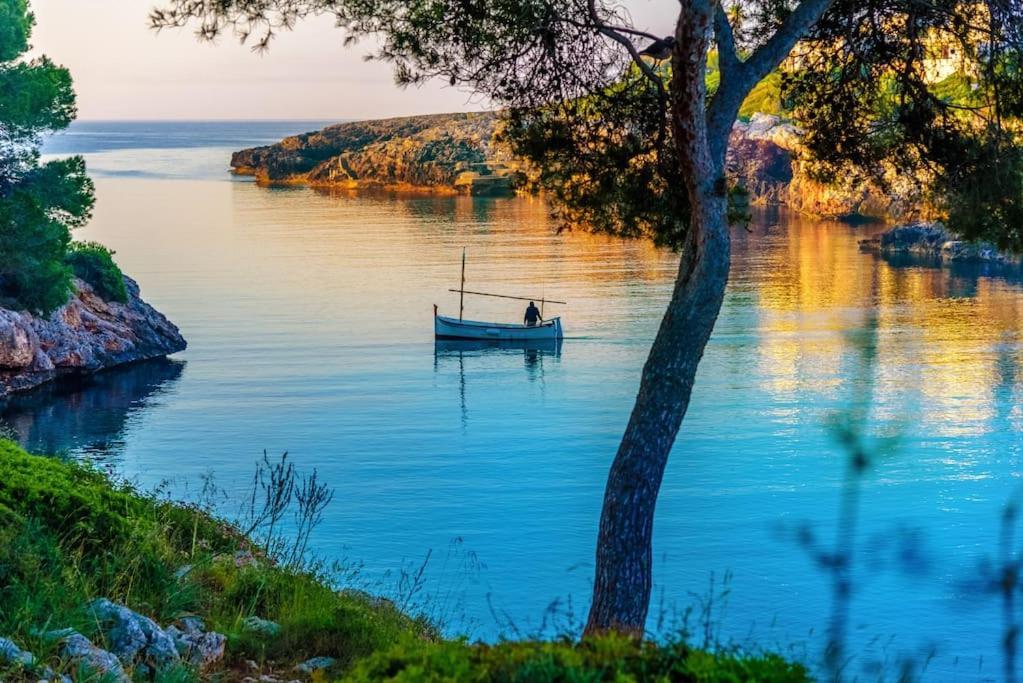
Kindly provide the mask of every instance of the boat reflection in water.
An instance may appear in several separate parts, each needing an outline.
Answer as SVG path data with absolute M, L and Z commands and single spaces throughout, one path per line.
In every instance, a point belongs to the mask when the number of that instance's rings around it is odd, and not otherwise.
M 544 357 L 560 358 L 562 349 L 563 339 L 551 339 L 534 340 L 481 340 L 435 339 L 435 365 L 440 358 L 449 357 L 457 358 L 461 361 L 469 357 L 479 357 L 491 355 L 522 355 L 531 379 L 542 379 Z
M 156 398 L 168 392 L 177 382 L 185 366 L 183 362 L 164 359 L 157 359 L 108 370 L 87 377 L 66 378 L 50 383 L 32 391 L 12 396 L 0 403 L 0 424 L 8 434 L 31 452 L 46 454 L 58 454 L 74 452 L 98 459 L 104 459 L 123 450 L 123 436 L 126 425 L 133 414 L 152 406 Z
M 440 371 L 442 363 L 451 362 L 457 363 L 461 412 L 463 429 L 468 425 L 467 391 L 466 373 L 468 369 L 476 374 L 494 371 L 506 370 L 506 367 L 495 368 L 493 361 L 499 366 L 501 358 L 513 358 L 521 354 L 528 380 L 539 384 L 542 394 L 544 386 L 544 362 L 560 362 L 563 340 L 559 338 L 538 340 L 469 340 L 435 339 L 434 354 L 434 371 Z M 481 381 L 488 381 L 481 376 Z

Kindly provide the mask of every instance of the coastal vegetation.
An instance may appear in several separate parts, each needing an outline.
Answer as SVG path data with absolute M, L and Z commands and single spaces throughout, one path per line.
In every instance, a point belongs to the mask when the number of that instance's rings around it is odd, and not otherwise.
M 156 680 L 239 680 L 244 678 L 374 681 L 637 681 L 808 680 L 804 667 L 768 653 L 748 653 L 728 648 L 712 651 L 691 648 L 678 633 L 663 644 L 643 643 L 613 635 L 576 642 L 568 638 L 551 642 L 506 642 L 491 646 L 441 638 L 438 625 L 417 614 L 416 603 L 395 596 L 394 601 L 347 586 L 341 571 L 313 561 L 287 566 L 266 555 L 267 536 L 246 537 L 240 525 L 218 517 L 204 504 L 182 505 L 156 493 L 146 493 L 89 465 L 27 454 L 12 442 L 0 441 L 0 636 L 35 656 L 32 662 L 5 660 L 0 646 L 0 676 L 6 680 L 27 678 L 46 667 L 79 680 L 101 679 L 63 646 L 71 628 L 99 647 L 114 648 L 118 638 L 96 617 L 96 600 L 107 599 L 159 624 L 184 624 L 198 618 L 208 632 L 226 635 L 221 656 L 199 665 L 184 660 L 156 673 Z M 266 462 L 278 471 L 258 470 L 280 484 L 310 482 L 294 473 L 285 460 Z M 256 484 L 255 509 L 280 503 L 280 486 L 266 490 Z M 121 662 L 129 674 L 144 676 L 153 659 L 140 655 Z
M 113 252 L 96 242 L 72 242 L 72 231 L 88 223 L 94 202 L 94 187 L 82 157 L 76 156 L 42 162 L 40 152 L 41 136 L 66 129 L 76 115 L 75 95 L 69 72 L 46 57 L 26 58 L 35 19 L 26 0 L 0 0 L 0 340 L 0 397 L 35 387 L 64 375 L 90 373 L 111 366 L 163 356 L 184 349 L 185 342 L 174 325 L 142 300 L 136 283 L 125 277 L 113 259 Z
M 26 0 L 0 0 L 0 201 L 0 305 L 47 314 L 68 301 L 75 272 L 84 268 L 105 280 L 101 288 L 126 301 L 124 289 L 109 279 L 118 273 L 108 252 L 103 256 L 93 244 L 88 247 L 71 247 L 71 231 L 89 221 L 94 200 L 93 184 L 86 173 L 84 160 L 78 156 L 41 163 L 39 151 L 41 135 L 65 129 L 76 116 L 75 97 L 69 72 L 44 56 L 26 60 L 34 19 Z
M 128 301 L 128 293 L 123 274 L 113 259 L 114 252 L 102 244 L 91 242 L 72 242 L 67 249 L 66 261 L 74 275 L 92 286 L 98 294 L 106 300 L 122 303 Z
M 895 175 L 910 179 L 918 191 L 936 197 L 953 230 L 1020 250 L 1022 145 L 1016 124 L 1023 113 L 1023 37 L 1019 3 L 950 0 L 924 4 L 903 0 L 814 0 L 729 3 L 695 0 L 680 5 L 669 40 L 637 28 L 617 5 L 591 0 L 541 0 L 507 3 L 454 0 L 279 0 L 232 0 L 213 5 L 193 0 L 168 0 L 151 15 L 154 27 L 184 26 L 195 20 L 205 40 L 229 30 L 265 49 L 277 31 L 311 15 L 331 14 L 352 41 L 371 37 L 380 46 L 374 56 L 394 63 L 397 82 L 410 85 L 434 78 L 466 86 L 508 109 L 512 149 L 540 169 L 554 191 L 555 209 L 564 222 L 615 235 L 642 236 L 677 249 L 681 255 L 675 288 L 645 364 L 636 400 L 609 473 L 598 534 L 593 597 L 586 631 L 590 635 L 616 631 L 642 636 L 652 593 L 654 512 L 667 460 L 688 409 L 698 368 L 724 299 L 731 259 L 729 220 L 734 214 L 726 161 L 732 130 L 744 102 L 761 82 L 792 58 L 799 64 L 781 82 L 783 99 L 800 126 L 813 177 L 822 180 L 869 179 L 883 186 Z M 935 43 L 962 46 L 972 61 L 970 86 L 981 103 L 966 108 L 932 91 L 929 50 Z M 707 88 L 708 59 L 716 51 L 720 75 L 717 89 Z M 641 42 L 659 46 L 650 60 L 640 53 Z M 668 59 L 668 73 L 651 63 Z

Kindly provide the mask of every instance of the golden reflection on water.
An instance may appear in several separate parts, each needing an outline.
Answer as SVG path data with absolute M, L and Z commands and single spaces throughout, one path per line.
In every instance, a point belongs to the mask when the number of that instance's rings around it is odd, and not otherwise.
M 921 263 L 895 264 L 859 250 L 857 241 L 882 228 L 873 225 L 859 228 L 789 216 L 787 220 L 769 221 L 752 235 L 736 234 L 732 290 L 748 289 L 756 300 L 758 342 L 756 348 L 758 368 L 770 393 L 796 402 L 811 385 L 826 397 L 839 397 L 849 374 L 844 360 L 855 356 L 857 340 L 846 332 L 866 325 L 872 315 L 876 326 L 875 417 L 885 421 L 913 419 L 933 438 L 977 436 L 1008 426 L 1018 431 L 1023 422 L 1018 403 L 1020 389 L 1015 379 L 1021 376 L 1020 327 L 1023 317 L 1023 306 L 1018 279 L 981 274 L 976 267 L 943 268 Z M 998 393 L 1008 392 L 1012 398 L 999 400 Z

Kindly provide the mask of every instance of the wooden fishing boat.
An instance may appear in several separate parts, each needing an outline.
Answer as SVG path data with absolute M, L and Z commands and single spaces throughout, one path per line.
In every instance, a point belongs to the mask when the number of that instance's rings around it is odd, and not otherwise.
M 465 320 L 438 315 L 435 310 L 435 337 L 440 339 L 523 341 L 557 340 L 564 338 L 560 317 L 556 317 L 533 326 L 519 324 L 488 322 Z
M 450 289 L 449 292 L 458 292 L 460 297 L 458 318 L 439 315 L 437 305 L 434 305 L 434 317 L 435 335 L 436 339 L 469 340 L 527 341 L 559 340 L 563 339 L 563 330 L 560 317 L 543 320 L 543 308 L 546 303 L 565 304 L 565 302 L 551 300 L 544 297 L 529 297 L 513 296 L 465 290 L 465 252 L 463 248 L 461 285 L 459 289 Z M 463 319 L 465 294 L 535 302 L 540 301 L 541 321 L 534 325 L 476 321 Z

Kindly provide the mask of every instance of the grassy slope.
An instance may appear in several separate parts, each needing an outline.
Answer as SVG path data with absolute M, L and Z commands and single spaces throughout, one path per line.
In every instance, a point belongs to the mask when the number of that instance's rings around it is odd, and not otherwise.
M 211 629 L 228 634 L 228 654 L 217 680 L 239 679 L 250 658 L 289 680 L 293 664 L 313 656 L 333 656 L 340 661 L 333 674 L 350 680 L 605 681 L 656 680 L 689 681 L 806 681 L 804 669 L 773 656 L 714 655 L 689 649 L 682 643 L 659 646 L 610 637 L 586 642 L 506 643 L 491 647 L 438 639 L 428 623 L 400 613 L 391 603 L 356 591 L 334 591 L 314 575 L 278 569 L 265 563 L 237 568 L 231 553 L 248 545 L 235 529 L 199 510 L 142 494 L 127 486 L 112 484 L 102 473 L 78 464 L 29 455 L 11 443 L 0 441 L 0 636 L 6 636 L 63 670 L 51 647 L 33 635 L 38 629 L 74 628 L 104 644 L 81 606 L 97 597 L 108 597 L 166 624 L 179 616 L 199 614 Z M 271 639 L 243 633 L 242 620 L 251 615 L 279 622 L 281 634 Z M 195 672 L 181 671 L 172 680 L 195 680 Z M 183 580 L 174 575 L 184 566 L 193 567 Z M 15 675 L 0 670 L 0 680 Z

